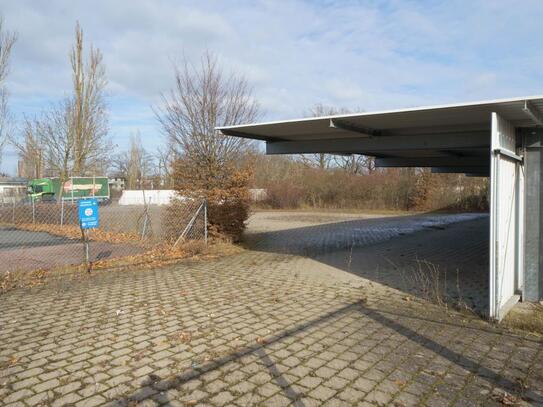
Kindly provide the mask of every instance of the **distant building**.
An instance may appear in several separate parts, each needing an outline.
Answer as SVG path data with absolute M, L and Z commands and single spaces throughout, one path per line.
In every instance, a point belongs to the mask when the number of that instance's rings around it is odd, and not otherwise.
M 27 194 L 27 187 L 28 179 L 20 177 L 2 177 L 0 180 L 0 205 L 17 203 L 22 201 L 26 198 Z
M 254 189 L 249 189 L 249 191 L 250 199 L 254 202 L 261 202 L 266 200 L 267 198 L 267 191 L 266 189 L 258 188 L 252 188 Z
M 125 188 L 125 179 L 121 177 L 112 177 L 114 178 L 109 178 L 108 182 L 111 191 L 120 192 L 124 190 Z

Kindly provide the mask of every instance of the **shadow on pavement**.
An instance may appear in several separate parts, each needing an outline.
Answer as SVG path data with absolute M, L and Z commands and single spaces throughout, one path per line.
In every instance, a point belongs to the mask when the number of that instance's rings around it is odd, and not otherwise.
M 297 406 L 304 406 L 301 399 L 303 395 L 293 390 L 287 379 L 278 371 L 273 362 L 266 353 L 266 347 L 272 344 L 349 313 L 358 313 L 391 330 L 426 349 L 444 358 L 475 376 L 481 378 L 495 388 L 532 402 L 543 402 L 543 396 L 521 386 L 514 381 L 467 357 L 440 344 L 432 339 L 417 332 L 397 321 L 392 317 L 401 318 L 405 316 L 388 312 L 384 312 L 371 309 L 365 306 L 363 301 L 357 301 L 295 326 L 269 338 L 263 343 L 257 343 L 242 348 L 238 350 L 183 373 L 167 379 L 151 374 L 142 383 L 142 387 L 133 394 L 117 399 L 110 405 L 119 406 L 127 406 L 134 402 L 140 402 L 151 399 L 164 403 L 169 401 L 165 393 L 167 390 L 176 389 L 191 380 L 196 379 L 206 373 L 222 367 L 227 364 L 250 354 L 256 354 L 268 369 L 275 383 L 281 388 L 283 393 Z M 447 324 L 439 321 L 430 321 L 434 324 Z M 417 317 L 405 317 L 411 319 L 417 319 Z M 160 391 L 160 396 L 154 388 Z
M 338 270 L 370 280 L 404 292 L 410 295 L 460 308 L 466 308 L 484 316 L 487 312 L 488 307 L 489 217 L 484 214 L 441 215 L 431 214 L 409 216 L 353 220 L 268 232 L 246 234 L 245 246 L 252 250 L 274 253 L 291 254 L 309 258 Z

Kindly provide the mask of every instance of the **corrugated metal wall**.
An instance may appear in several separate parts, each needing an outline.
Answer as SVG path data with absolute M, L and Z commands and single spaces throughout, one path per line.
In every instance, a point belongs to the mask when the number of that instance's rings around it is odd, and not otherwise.
M 531 301 L 538 301 L 543 300 L 543 176 L 543 159 L 542 155 L 543 151 L 543 129 L 532 130 L 525 130 L 524 138 L 525 174 L 526 181 L 525 186 L 526 197 L 525 204 L 526 212 L 525 239 L 524 300 Z

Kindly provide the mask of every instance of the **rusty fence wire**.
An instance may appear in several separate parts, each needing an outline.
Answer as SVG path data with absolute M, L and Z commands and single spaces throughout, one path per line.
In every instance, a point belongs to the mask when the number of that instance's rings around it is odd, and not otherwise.
M 94 262 L 101 260 L 117 259 L 122 257 L 142 255 L 154 249 L 179 247 L 186 241 L 199 241 L 207 243 L 207 206 L 205 201 L 174 199 L 168 205 L 143 204 L 139 205 L 123 205 L 117 200 L 99 203 L 99 227 L 89 231 L 90 260 Z M 32 202 L 31 200 L 0 202 L 0 272 L 20 270 L 46 269 L 58 266 L 81 264 L 84 260 L 83 237 L 79 224 L 77 201 Z

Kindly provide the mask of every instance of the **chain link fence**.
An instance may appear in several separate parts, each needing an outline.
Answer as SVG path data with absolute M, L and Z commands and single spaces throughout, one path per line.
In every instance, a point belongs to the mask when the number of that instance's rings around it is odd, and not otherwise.
M 177 198 L 164 205 L 151 204 L 127 205 L 117 200 L 110 200 L 99 203 L 99 227 L 88 231 L 90 262 L 105 261 L 124 258 L 128 256 L 141 257 L 151 256 L 159 250 L 163 253 L 173 249 L 180 250 L 187 241 L 198 241 L 207 244 L 207 206 L 205 201 L 187 200 Z M 83 235 L 79 224 L 77 200 L 38 202 L 28 199 L 0 203 L 0 272 L 55 268 L 59 266 L 79 265 L 85 261 Z

